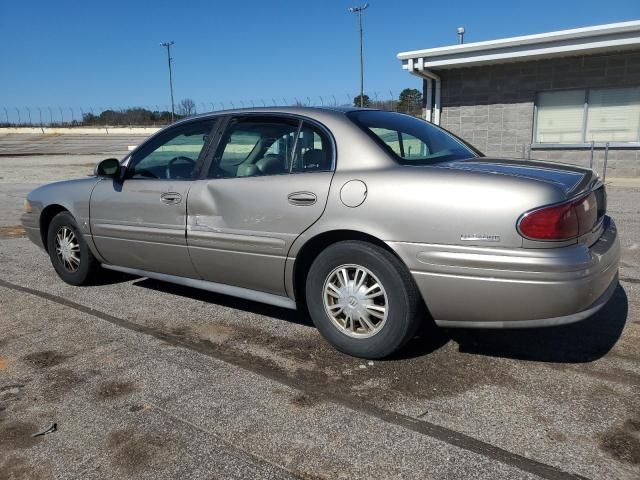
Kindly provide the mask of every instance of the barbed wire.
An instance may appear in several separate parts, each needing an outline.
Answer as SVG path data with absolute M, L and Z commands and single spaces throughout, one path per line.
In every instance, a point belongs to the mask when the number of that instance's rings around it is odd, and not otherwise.
M 148 105 L 126 106 L 119 105 L 103 106 L 94 105 L 84 106 L 0 106 L 0 127 L 8 127 L 97 126 L 101 125 L 116 126 L 161 126 L 171 122 L 171 106 L 167 104 L 152 104 Z M 359 105 L 359 96 L 346 92 L 341 94 L 266 98 L 242 100 L 195 101 L 191 99 L 184 99 L 176 105 L 176 118 L 183 118 L 202 113 L 232 109 L 285 106 L 334 107 Z M 406 113 L 418 116 L 422 114 L 422 96 L 402 100 L 395 98 L 393 90 L 371 92 L 364 96 L 366 106 L 379 109 Z

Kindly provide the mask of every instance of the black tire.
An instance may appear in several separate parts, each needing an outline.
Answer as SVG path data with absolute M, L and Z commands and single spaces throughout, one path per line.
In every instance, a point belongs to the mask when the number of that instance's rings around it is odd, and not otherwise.
M 306 281 L 306 299 L 309 312 L 313 322 L 325 339 L 339 351 L 354 356 L 369 359 L 377 359 L 389 356 L 404 346 L 415 334 L 420 321 L 421 305 L 421 297 L 408 269 L 398 258 L 385 249 L 373 244 L 361 241 L 344 241 L 333 244 L 319 254 L 311 266 Z M 371 336 L 362 338 L 355 338 L 342 329 L 334 322 L 325 308 L 324 293 L 325 283 L 335 270 L 342 265 L 347 265 L 365 267 L 383 287 L 386 294 L 386 319 L 377 332 Z M 347 323 L 352 329 L 354 323 Z
M 47 248 L 53 267 L 60 278 L 66 283 L 77 286 L 89 284 L 92 280 L 97 272 L 100 268 L 99 264 L 89 248 L 73 216 L 69 212 L 65 211 L 57 214 L 49 224 L 47 236 Z M 79 265 L 74 269 L 69 267 L 57 253 L 56 236 L 66 228 L 71 231 L 75 237 L 78 247 L 77 251 L 79 258 Z

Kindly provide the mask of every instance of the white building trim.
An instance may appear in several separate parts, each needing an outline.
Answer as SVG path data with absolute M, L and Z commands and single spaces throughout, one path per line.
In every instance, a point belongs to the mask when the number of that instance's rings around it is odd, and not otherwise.
M 438 124 L 440 116 L 440 79 L 436 71 L 448 69 L 488 64 L 509 63 L 518 61 L 537 60 L 548 58 L 614 51 L 640 48 L 640 20 L 580 28 L 479 42 L 432 48 L 398 53 L 397 58 L 402 61 L 402 68 L 426 80 L 428 96 L 427 100 L 426 119 Z M 433 103 L 430 95 L 433 82 L 435 93 Z
M 408 59 L 423 59 L 424 68 L 451 68 L 488 63 L 501 63 L 520 60 L 528 60 L 532 57 L 545 58 L 574 54 L 591 53 L 640 47 L 640 20 L 574 29 L 471 43 L 398 53 L 397 58 L 403 62 L 403 68 L 408 69 Z

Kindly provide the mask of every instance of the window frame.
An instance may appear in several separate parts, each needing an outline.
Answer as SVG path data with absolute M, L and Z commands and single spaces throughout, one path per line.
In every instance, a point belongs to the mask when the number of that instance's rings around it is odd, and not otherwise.
M 139 180 L 146 181 L 150 180 L 155 181 L 193 181 L 198 179 L 201 174 L 201 170 L 210 150 L 211 145 L 215 140 L 216 132 L 220 119 L 215 117 L 210 117 L 193 120 L 189 120 L 171 125 L 157 132 L 128 155 L 122 163 L 126 163 L 122 177 L 122 181 L 134 181 Z M 155 178 L 151 177 L 145 178 L 131 177 L 133 167 L 143 159 L 137 160 L 137 156 L 141 155 L 145 158 L 158 148 L 167 142 L 166 137 L 176 137 L 175 132 L 177 130 L 190 127 L 199 123 L 205 124 L 211 122 L 211 129 L 209 130 L 208 137 L 199 153 L 191 178 L 177 179 Z
M 334 136 L 328 128 L 316 120 L 306 116 L 281 112 L 257 112 L 245 112 L 238 114 L 220 114 L 218 123 L 216 125 L 218 130 L 213 141 L 209 146 L 206 158 L 205 158 L 199 173 L 198 179 L 203 180 L 228 180 L 240 178 L 265 178 L 275 176 L 319 173 L 334 172 L 336 168 L 337 160 L 337 150 Z M 209 177 L 208 173 L 215 159 L 215 155 L 220 145 L 221 140 L 227 133 L 229 128 L 235 120 L 250 119 L 251 117 L 260 118 L 271 118 L 274 120 L 296 121 L 298 125 L 292 149 L 292 155 L 289 161 L 288 171 L 271 175 L 262 175 L 237 177 Z M 330 155 L 330 168 L 325 170 L 301 171 L 292 171 L 294 155 L 297 147 L 298 138 L 304 122 L 310 125 L 321 131 L 328 141 L 328 148 L 331 150 Z
M 590 87 L 540 90 L 536 92 L 535 96 L 533 118 L 531 148 L 540 150 L 547 149 L 578 149 L 591 148 L 592 146 L 601 148 L 607 146 L 621 149 L 628 148 L 635 149 L 640 147 L 640 132 L 637 140 L 627 141 L 587 141 L 588 116 L 590 92 L 594 90 L 619 89 L 630 88 L 628 89 L 640 88 L 640 85 L 624 85 L 620 86 Z M 548 142 L 536 142 L 537 136 L 539 99 L 540 93 L 547 93 L 577 91 L 583 91 L 584 95 L 582 125 L 581 140 L 583 141 L 570 143 Z

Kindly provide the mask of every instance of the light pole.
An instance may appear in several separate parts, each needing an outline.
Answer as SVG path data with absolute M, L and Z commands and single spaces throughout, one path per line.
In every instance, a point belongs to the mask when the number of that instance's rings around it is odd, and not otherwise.
M 458 44 L 462 44 L 464 43 L 464 39 L 465 29 L 464 27 L 459 27 L 457 28 Z
M 170 41 L 168 42 L 164 42 L 160 44 L 162 47 L 166 47 L 167 51 L 169 72 L 170 93 L 171 101 L 171 121 L 173 124 L 175 115 L 174 98 L 173 92 L 172 73 L 172 68 L 171 64 L 172 60 L 171 55 L 171 46 L 174 45 L 174 41 Z
M 362 17 L 363 11 L 369 7 L 368 2 L 360 6 L 349 8 L 349 11 L 358 15 L 359 33 L 360 60 L 360 107 L 364 107 L 364 82 L 363 59 L 363 42 Z

